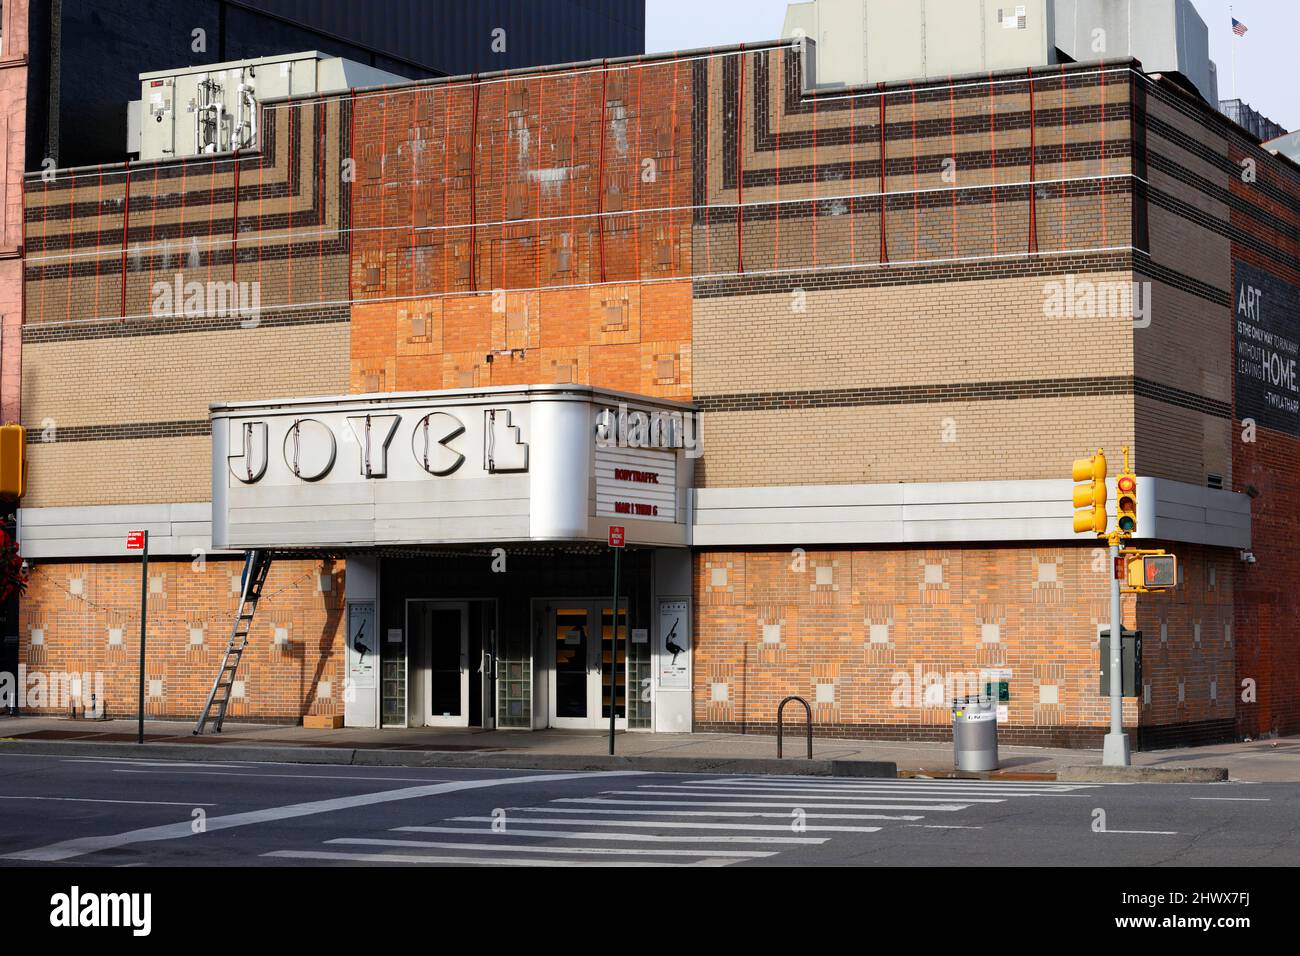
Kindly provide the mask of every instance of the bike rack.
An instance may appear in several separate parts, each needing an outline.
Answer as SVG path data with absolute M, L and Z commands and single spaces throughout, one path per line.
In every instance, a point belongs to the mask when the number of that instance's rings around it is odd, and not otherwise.
M 807 759 L 813 759 L 813 716 L 811 707 L 807 700 L 801 697 L 792 695 L 784 698 L 778 706 L 777 725 L 777 753 L 778 759 L 782 759 L 783 749 L 783 715 L 784 707 L 792 701 L 798 701 L 805 709 L 807 721 L 806 725 L 807 733 Z

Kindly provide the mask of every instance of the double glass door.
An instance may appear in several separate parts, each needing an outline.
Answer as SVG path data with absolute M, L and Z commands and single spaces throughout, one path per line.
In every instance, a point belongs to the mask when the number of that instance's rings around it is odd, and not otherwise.
M 592 729 L 608 727 L 611 705 L 614 710 L 617 728 L 626 728 L 627 672 L 626 647 L 627 608 L 620 607 L 616 634 L 612 608 L 607 602 L 557 602 L 549 611 L 550 675 L 549 679 L 550 725 L 557 728 Z M 612 679 L 616 668 L 617 682 Z

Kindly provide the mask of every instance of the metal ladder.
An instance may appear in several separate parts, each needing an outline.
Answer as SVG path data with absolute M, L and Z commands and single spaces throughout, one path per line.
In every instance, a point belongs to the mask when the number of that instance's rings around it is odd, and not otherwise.
M 214 733 L 220 733 L 232 692 L 235 676 L 242 654 L 247 647 L 251 625 L 271 561 L 270 553 L 262 550 L 247 551 L 241 585 L 241 597 L 239 609 L 221 666 L 192 734 L 197 735 L 204 733 L 206 725 L 211 721 Z

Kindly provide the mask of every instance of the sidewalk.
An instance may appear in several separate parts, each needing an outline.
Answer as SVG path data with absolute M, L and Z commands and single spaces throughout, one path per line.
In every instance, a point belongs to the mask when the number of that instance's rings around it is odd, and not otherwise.
M 607 733 L 584 731 L 488 731 L 435 728 L 370 730 L 353 728 L 322 730 L 291 726 L 228 722 L 222 734 L 194 738 L 191 724 L 174 721 L 146 721 L 146 741 L 153 756 L 162 748 L 184 747 L 190 760 L 196 747 L 214 751 L 203 759 L 219 759 L 217 751 L 230 751 L 224 760 L 270 759 L 319 763 L 417 763 L 426 766 L 522 766 L 526 757 L 543 767 L 566 762 L 598 766 L 609 750 Z M 734 761 L 775 761 L 776 739 L 769 736 L 702 734 L 659 734 L 635 732 L 617 734 L 616 753 L 667 769 L 669 762 L 683 769 L 725 769 Z M 1132 764 L 1147 767 L 1227 767 L 1233 781 L 1300 783 L 1300 737 L 1279 740 L 1135 753 Z M 61 743 L 83 753 L 88 745 L 128 757 L 137 737 L 135 720 L 85 721 L 43 717 L 0 717 L 0 751 L 49 750 Z M 835 761 L 894 763 L 900 773 L 943 774 L 953 771 L 951 743 L 815 739 L 814 757 L 819 766 Z M 1100 765 L 1101 751 L 1001 746 L 1001 774 L 1053 775 L 1062 768 Z M 805 738 L 797 732 L 787 734 L 783 761 L 792 773 L 800 762 L 807 767 Z M 350 759 L 337 755 L 355 751 Z

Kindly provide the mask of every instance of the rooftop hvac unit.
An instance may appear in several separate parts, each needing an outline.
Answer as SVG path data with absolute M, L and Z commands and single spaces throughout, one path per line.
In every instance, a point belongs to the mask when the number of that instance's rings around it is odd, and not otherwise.
M 1054 62 L 1052 43 L 1052 0 L 816 0 L 788 5 L 783 33 L 784 37 L 805 36 L 816 42 L 817 70 L 816 81 L 819 86 L 875 84 L 1020 68 Z
M 192 156 L 258 148 L 259 102 L 271 99 L 322 92 L 337 92 L 351 88 L 410 82 L 405 78 L 352 61 L 311 51 L 140 74 L 142 99 L 128 104 L 127 152 L 146 160 Z

